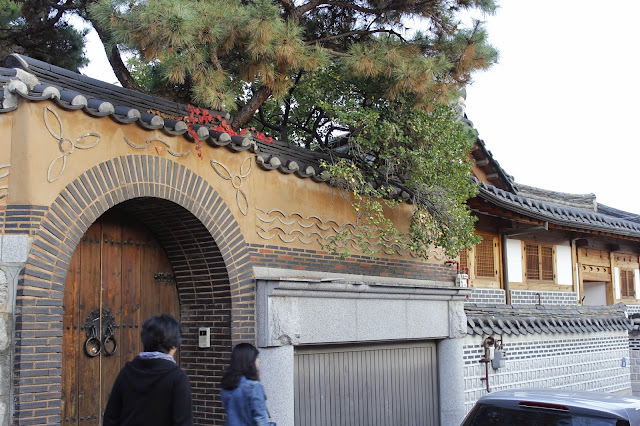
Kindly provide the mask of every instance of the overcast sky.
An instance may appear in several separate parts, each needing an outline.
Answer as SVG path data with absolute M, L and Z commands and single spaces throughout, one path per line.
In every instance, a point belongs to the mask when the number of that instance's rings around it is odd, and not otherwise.
M 500 62 L 488 71 L 475 75 L 474 82 L 467 90 L 467 114 L 496 160 L 519 183 L 562 192 L 581 194 L 594 193 L 601 204 L 640 214 L 638 163 L 640 155 L 640 126 L 636 121 L 640 113 L 639 99 L 640 87 L 636 81 L 639 75 L 638 20 L 640 16 L 640 0 L 619 0 L 611 3 L 592 0 L 502 0 L 495 16 L 481 17 L 486 21 L 491 43 L 500 51 Z M 90 52 L 92 63 L 83 73 L 113 83 L 116 78 L 104 72 L 109 66 L 99 45 Z
M 614 2 L 587 0 L 502 0 L 497 15 L 486 18 L 490 41 L 501 52 L 500 63 L 488 71 L 475 75 L 474 82 L 467 90 L 467 115 L 500 165 L 520 183 L 552 190 L 581 194 L 595 193 L 599 203 L 640 214 L 638 161 L 640 157 L 639 104 L 640 87 L 637 81 L 639 75 L 638 22 L 640 15 L 640 0 L 621 0 Z

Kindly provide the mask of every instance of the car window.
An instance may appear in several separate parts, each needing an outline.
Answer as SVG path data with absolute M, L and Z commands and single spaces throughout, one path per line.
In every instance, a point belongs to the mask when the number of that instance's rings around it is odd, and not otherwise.
M 603 417 L 580 414 L 575 414 L 561 411 L 525 408 L 523 409 L 515 409 L 485 405 L 477 405 L 467 418 L 462 426 L 494 426 L 498 425 L 505 426 L 513 425 L 524 426 L 629 426 L 629 422 L 624 420 L 620 420 Z

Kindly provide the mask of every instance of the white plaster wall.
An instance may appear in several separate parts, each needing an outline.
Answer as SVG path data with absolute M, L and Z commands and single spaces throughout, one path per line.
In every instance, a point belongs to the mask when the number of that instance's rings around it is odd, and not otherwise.
M 583 282 L 584 290 L 584 300 L 582 304 L 591 306 L 598 305 L 606 305 L 606 282 Z
M 557 279 L 559 285 L 573 285 L 572 269 L 571 247 L 568 245 L 556 245 L 556 250 Z
M 507 239 L 507 249 L 508 265 L 507 263 L 508 270 L 509 282 L 516 282 L 520 283 L 523 282 L 522 269 L 522 244 L 520 240 L 511 239 Z
M 567 333 L 549 334 L 538 334 L 522 336 L 504 336 L 505 367 L 495 371 L 489 364 L 489 384 L 491 391 L 515 388 L 548 388 L 586 390 L 608 392 L 629 391 L 631 387 L 629 361 L 629 341 L 626 331 L 571 334 Z M 480 379 L 485 376 L 485 366 L 479 360 L 482 356 L 482 338 L 474 335 L 465 337 L 464 348 L 465 403 L 465 411 L 468 412 L 479 398 L 487 393 L 485 383 Z M 622 367 L 624 357 L 626 366 Z

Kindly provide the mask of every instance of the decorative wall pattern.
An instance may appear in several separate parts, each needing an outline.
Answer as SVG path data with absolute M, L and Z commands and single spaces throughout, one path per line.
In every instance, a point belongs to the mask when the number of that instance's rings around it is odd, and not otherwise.
M 264 210 L 256 208 L 257 234 L 265 240 L 272 240 L 276 239 L 286 243 L 291 243 L 297 240 L 303 244 L 308 245 L 314 243 L 327 244 L 330 238 L 339 234 L 347 234 L 346 238 L 339 247 L 347 247 L 351 249 L 360 250 L 356 234 L 357 230 L 356 224 L 349 222 L 340 224 L 333 220 L 324 220 L 315 215 L 305 216 L 297 212 L 288 214 L 278 209 Z M 391 249 L 382 245 L 378 236 L 376 240 L 366 242 L 368 249 L 375 253 L 380 252 L 387 254 L 397 253 L 402 256 L 418 257 L 415 254 L 397 244 L 385 239 L 390 245 Z M 432 248 L 429 252 L 430 257 L 440 261 L 445 258 L 444 251 L 440 248 Z M 408 233 L 402 236 L 405 240 L 409 238 Z
M 6 180 L 5 179 L 9 176 L 9 172 L 10 164 L 3 164 L 5 165 L 0 165 L 0 199 L 5 198 L 8 194 L 8 184 L 5 184 Z
M 48 182 L 52 182 L 56 180 L 61 176 L 65 169 L 68 157 L 77 149 L 89 149 L 94 147 L 100 142 L 101 134 L 90 132 L 76 138 L 74 141 L 64 136 L 64 130 L 62 122 L 56 111 L 46 105 L 43 112 L 45 125 L 50 134 L 57 140 L 59 149 L 61 154 L 52 160 L 47 171 L 47 178 Z M 58 129 L 53 128 L 50 122 L 55 118 Z
M 4 268 L 0 267 L 0 312 L 6 312 L 6 305 L 8 300 L 9 284 L 8 274 L 5 272 Z
M 547 388 L 585 390 L 611 392 L 626 390 L 630 388 L 629 341 L 625 331 L 604 333 L 592 333 L 578 337 L 567 333 L 563 339 L 535 339 L 530 336 L 517 338 L 504 336 L 505 367 L 494 371 L 489 364 L 489 383 L 491 391 L 495 391 L 517 387 L 524 388 Z M 486 394 L 486 383 L 480 379 L 485 377 L 485 365 L 479 361 L 483 355 L 482 339 L 466 337 L 464 348 L 465 408 L 468 412 L 477 399 Z
M 542 305 L 559 305 L 563 306 L 570 305 L 577 305 L 578 301 L 576 292 L 543 291 L 511 290 L 511 303 L 515 305 L 517 304 Z
M 505 294 L 504 290 L 500 289 L 490 289 L 474 288 L 472 293 L 466 303 L 485 304 L 505 304 Z
M 161 139 L 153 137 L 154 138 L 148 138 L 143 145 L 138 145 L 133 143 L 126 137 L 124 137 L 124 141 L 130 146 L 135 149 L 145 149 L 149 148 L 152 142 L 157 142 L 165 146 L 169 154 L 175 157 L 182 157 L 187 156 L 190 152 L 190 150 L 180 153 L 174 150 L 169 143 Z M 160 155 L 162 151 L 162 147 L 156 147 L 156 152 Z
M 600 273 L 609 274 L 611 273 L 610 267 L 606 266 L 598 265 L 593 265 L 583 264 L 581 265 L 582 269 L 582 272 Z
M 214 170 L 221 178 L 230 181 L 234 189 L 236 189 L 236 200 L 239 210 L 243 215 L 247 216 L 249 207 L 247 195 L 241 188 L 243 181 L 250 173 L 252 169 L 252 162 L 251 157 L 247 157 L 242 163 L 240 167 L 239 174 L 233 175 L 227 166 L 220 162 L 215 160 L 210 161 L 211 165 Z

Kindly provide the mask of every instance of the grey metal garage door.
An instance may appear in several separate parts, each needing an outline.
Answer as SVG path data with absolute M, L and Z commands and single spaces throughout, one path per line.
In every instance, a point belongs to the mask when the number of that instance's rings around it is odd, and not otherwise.
M 381 425 L 439 425 L 437 360 L 435 343 L 431 342 L 362 346 L 358 345 L 296 348 L 295 359 L 295 424 L 300 426 L 323 425 Z

